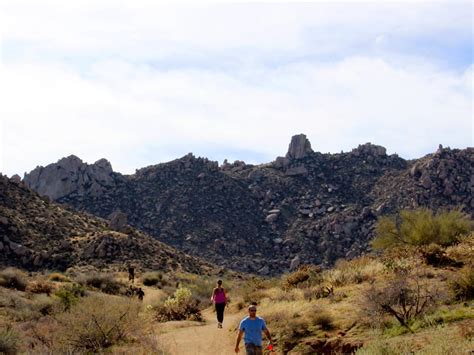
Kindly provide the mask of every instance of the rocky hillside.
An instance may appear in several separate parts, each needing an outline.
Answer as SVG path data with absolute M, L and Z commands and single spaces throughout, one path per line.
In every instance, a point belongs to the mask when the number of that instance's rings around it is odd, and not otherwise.
M 437 152 L 417 160 L 407 161 L 395 155 L 387 155 L 385 148 L 367 143 L 346 153 L 324 154 L 313 151 L 310 143 L 303 134 L 292 138 L 287 155 L 270 163 L 256 166 L 239 161 L 221 164 L 189 154 L 180 159 L 137 170 L 135 174 L 128 176 L 113 172 L 108 162 L 101 160 L 91 166 L 72 156 L 46 167 L 38 167 L 24 178 L 25 184 L 46 196 L 84 211 L 106 218 L 118 211 L 125 214 L 131 225 L 183 251 L 241 271 L 257 272 L 262 274 L 277 273 L 302 263 L 331 264 L 338 258 L 357 256 L 367 251 L 377 216 L 395 212 L 400 209 L 426 206 L 434 209 L 458 207 L 471 214 L 474 210 L 472 198 L 474 149 L 454 150 L 440 147 Z
M 48 198 L 43 198 L 20 182 L 8 179 L 0 174 L 0 266 L 15 266 L 32 270 L 41 269 L 64 270 L 71 267 L 92 266 L 99 268 L 125 269 L 130 264 L 142 269 L 181 270 L 202 273 L 209 269 L 208 265 L 198 259 L 180 252 L 133 228 L 129 227 L 121 214 L 115 214 L 110 222 L 91 215 L 68 210 L 56 203 L 50 202 Z

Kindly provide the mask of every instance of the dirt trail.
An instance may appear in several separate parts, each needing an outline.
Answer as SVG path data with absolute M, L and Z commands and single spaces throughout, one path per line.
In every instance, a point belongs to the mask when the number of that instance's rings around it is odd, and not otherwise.
M 228 355 L 235 354 L 234 350 L 236 335 L 235 327 L 238 320 L 244 315 L 237 313 L 230 314 L 226 311 L 224 320 L 223 329 L 218 329 L 217 326 L 215 313 L 210 309 L 203 311 L 204 324 L 195 322 L 187 322 L 186 327 L 182 328 L 172 328 L 180 326 L 174 322 L 170 322 L 163 330 L 167 332 L 158 336 L 158 341 L 163 348 L 171 355 Z M 244 354 L 246 350 L 242 349 L 239 354 Z

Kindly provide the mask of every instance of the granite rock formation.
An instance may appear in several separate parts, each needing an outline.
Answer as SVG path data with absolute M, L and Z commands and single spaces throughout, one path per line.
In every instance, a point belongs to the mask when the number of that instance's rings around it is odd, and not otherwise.
M 74 179 L 75 185 L 68 185 L 67 194 L 56 198 L 57 201 L 105 218 L 117 210 L 127 214 L 127 223 L 185 252 L 206 258 L 216 264 L 242 271 L 264 274 L 273 274 L 288 270 L 295 259 L 301 264 L 309 263 L 329 265 L 339 258 L 358 256 L 368 251 L 377 216 L 394 213 L 401 209 L 424 206 L 434 209 L 457 207 L 472 215 L 474 208 L 472 199 L 474 148 L 460 150 L 440 147 L 435 153 L 416 160 L 407 161 L 395 155 L 387 155 L 385 147 L 367 143 L 346 153 L 326 154 L 312 151 L 310 143 L 303 134 L 292 138 L 287 155 L 269 163 L 256 166 L 241 161 L 218 163 L 189 154 L 173 161 L 144 168 L 129 176 L 109 172 L 107 183 L 96 188 L 80 179 Z M 26 175 L 24 181 L 31 187 L 61 184 L 60 180 L 44 181 L 37 173 Z M 78 172 L 72 172 L 71 176 L 83 176 L 84 165 L 76 164 Z M 52 164 L 40 171 L 59 169 Z

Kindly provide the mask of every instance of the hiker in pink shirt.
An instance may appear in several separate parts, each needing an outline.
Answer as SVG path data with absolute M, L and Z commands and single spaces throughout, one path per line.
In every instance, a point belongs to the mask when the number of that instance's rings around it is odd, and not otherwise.
M 218 328 L 222 328 L 222 326 L 224 315 L 224 311 L 227 301 L 227 299 L 225 291 L 223 287 L 222 286 L 222 280 L 218 280 L 217 282 L 217 286 L 214 288 L 213 293 L 211 297 L 211 301 L 215 304 L 216 314 L 217 314 Z

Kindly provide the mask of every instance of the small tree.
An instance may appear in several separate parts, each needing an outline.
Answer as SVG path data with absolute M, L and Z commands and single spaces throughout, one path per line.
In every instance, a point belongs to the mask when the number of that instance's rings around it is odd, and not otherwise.
M 389 315 L 393 317 L 403 326 L 412 332 L 412 330 L 409 325 L 411 320 L 421 316 L 435 303 L 438 293 L 434 290 L 429 288 L 427 284 L 423 282 L 420 276 L 415 273 L 401 272 L 393 279 L 383 286 L 378 286 L 373 285 L 365 292 L 365 310 L 372 316 L 378 316 Z
M 435 214 L 431 210 L 424 208 L 413 210 L 402 210 L 398 216 L 384 216 L 379 219 L 376 228 L 376 236 L 371 245 L 376 249 L 382 249 L 399 245 L 412 245 L 414 246 L 425 245 L 433 243 L 445 246 L 453 244 L 462 236 L 468 233 L 472 230 L 473 224 L 469 216 L 459 210 L 445 211 L 441 211 Z

